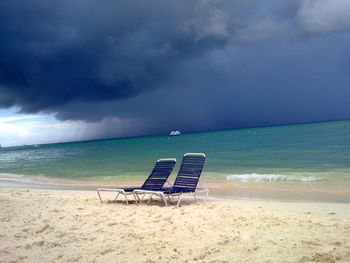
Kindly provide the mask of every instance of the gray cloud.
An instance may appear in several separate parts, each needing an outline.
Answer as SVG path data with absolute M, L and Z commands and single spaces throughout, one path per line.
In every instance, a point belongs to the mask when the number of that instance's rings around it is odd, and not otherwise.
M 279 38 L 283 35 L 283 30 L 288 30 L 288 25 L 284 24 L 280 22 L 274 21 L 269 18 L 265 18 L 259 21 L 255 21 L 236 31 L 235 35 L 233 37 L 233 41 L 240 43 L 254 43 L 268 41 Z
M 6 107 L 10 105 L 18 105 L 26 112 L 34 112 L 42 110 L 59 110 L 60 106 L 73 101 L 103 101 L 124 99 L 155 88 L 166 79 L 172 68 L 177 66 L 178 62 L 193 56 L 198 56 L 210 49 L 223 45 L 226 40 L 213 29 L 200 39 L 195 39 L 185 27 L 196 13 L 197 1 L 188 1 L 184 3 L 155 1 L 150 5 L 143 1 L 123 2 L 107 1 L 102 5 L 94 1 L 34 1 L 27 5 L 20 1 L 2 1 L 1 6 L 0 39 L 3 44 L 0 53 L 2 64 L 0 75 L 2 89 L 1 104 Z M 203 7 L 203 11 L 208 14 L 208 18 L 203 18 L 203 22 L 215 26 L 216 12 Z
M 40 112 L 55 113 L 59 120 L 81 120 L 101 123 L 89 132 L 95 136 L 109 137 L 115 134 L 130 134 L 130 130 L 136 130 L 140 133 L 161 133 L 175 126 L 185 130 L 196 130 L 238 127 L 330 119 L 350 118 L 350 111 L 347 101 L 349 97 L 349 48 L 350 38 L 348 18 L 344 13 L 348 8 L 347 1 L 335 0 L 331 1 L 291 0 L 244 1 L 232 0 L 143 1 L 139 0 L 125 2 L 108 0 L 102 3 L 90 0 L 80 1 L 54 0 L 25 2 L 18 0 L 2 0 L 0 6 L 0 108 L 19 106 L 23 112 Z M 120 122 L 125 128 L 111 129 Z
M 327 33 L 344 30 L 350 30 L 350 1 L 346 0 L 303 0 L 302 2 L 296 18 L 301 27 L 305 32 L 312 33 Z

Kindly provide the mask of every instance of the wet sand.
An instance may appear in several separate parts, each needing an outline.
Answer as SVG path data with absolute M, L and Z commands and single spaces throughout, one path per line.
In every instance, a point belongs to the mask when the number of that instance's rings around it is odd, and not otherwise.
M 99 202 L 96 192 L 88 191 L 20 189 L 0 188 L 0 262 L 350 262 L 350 203 L 329 203 L 259 201 L 230 199 L 230 201 L 211 197 L 207 203 L 200 202 L 194 203 L 190 198 L 180 207 L 165 207 L 161 202 L 155 202 L 149 206 L 145 204 L 137 205 L 133 203 L 128 206 L 121 202 Z M 112 200 L 113 196 L 105 193 L 104 198 Z
M 285 182 L 281 181 L 271 182 L 246 182 L 230 181 L 214 179 L 209 180 L 207 179 L 202 183 L 205 187 L 210 189 L 211 196 L 227 199 L 242 199 L 269 200 L 277 200 L 300 202 L 319 202 L 342 203 L 350 203 L 350 181 L 316 182 Z M 0 188 L 44 189 L 73 190 L 91 190 L 93 191 L 99 187 L 113 188 L 134 187 L 138 187 L 143 184 L 144 179 L 137 178 L 132 180 L 129 178 L 118 178 L 105 180 L 88 178 L 84 179 L 66 179 L 60 178 L 38 177 L 32 176 L 26 180 L 22 181 L 0 180 Z

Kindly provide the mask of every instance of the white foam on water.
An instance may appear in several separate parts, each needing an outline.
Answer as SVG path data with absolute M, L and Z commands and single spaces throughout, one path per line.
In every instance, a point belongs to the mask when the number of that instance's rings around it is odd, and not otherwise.
M 6 182 L 15 182 L 25 184 L 48 184 L 53 185 L 57 184 L 57 183 L 50 179 L 43 176 L 28 176 L 20 174 L 0 173 L 0 183 L 1 181 Z
M 226 177 L 226 181 L 235 180 L 243 182 L 257 182 L 266 181 L 270 182 L 283 181 L 295 181 L 306 182 L 317 181 L 322 179 L 322 177 L 308 176 L 287 175 L 277 174 L 264 174 L 253 173 L 249 174 L 235 174 L 227 175 Z

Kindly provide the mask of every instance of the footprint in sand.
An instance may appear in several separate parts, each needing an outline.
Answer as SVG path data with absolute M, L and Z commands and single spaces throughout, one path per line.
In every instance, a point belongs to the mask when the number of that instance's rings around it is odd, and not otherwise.
M 107 226 L 113 226 L 119 224 L 115 222 L 110 222 L 112 223 L 108 223 Z
M 331 262 L 329 263 L 335 262 L 335 260 L 333 256 L 329 253 L 317 253 L 312 257 L 311 261 L 318 262 Z
M 106 249 L 100 252 L 100 255 L 104 255 L 113 251 L 113 249 L 109 248 L 110 249 Z
M 37 232 L 36 230 L 36 234 L 39 234 L 43 232 L 49 228 L 49 224 L 44 225 L 41 229 L 40 228 Z
M 2 217 L 1 219 L 0 217 L 0 222 L 8 222 L 12 219 L 9 217 Z
M 312 260 L 312 258 L 305 256 L 303 256 L 303 257 L 299 259 L 298 263 L 301 263 L 308 262 Z
M 0 249 L 0 255 L 3 254 L 10 254 L 10 252 L 6 250 L 2 249 Z
M 41 240 L 41 241 L 32 242 L 34 243 L 31 245 L 35 245 L 40 247 L 44 245 L 45 242 Z
M 339 246 L 343 245 L 342 244 L 342 242 L 338 241 L 334 243 L 334 245 Z
M 225 245 L 229 243 L 231 241 L 227 238 L 222 239 L 224 240 L 218 242 L 218 245 Z

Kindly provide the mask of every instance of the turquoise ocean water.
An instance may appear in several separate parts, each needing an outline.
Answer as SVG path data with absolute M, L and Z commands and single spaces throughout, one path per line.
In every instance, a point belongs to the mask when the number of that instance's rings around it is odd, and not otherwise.
M 158 158 L 173 157 L 178 159 L 175 171 L 179 167 L 183 154 L 187 152 L 204 152 L 207 156 L 203 177 L 206 182 L 223 182 L 227 184 L 272 183 L 279 184 L 283 183 L 304 184 L 315 182 L 320 182 L 325 185 L 337 182 L 341 185 L 350 185 L 350 120 L 333 122 L 267 127 L 229 130 L 184 134 L 178 137 L 156 136 L 67 143 L 42 145 L 38 147 L 29 146 L 0 149 L 0 182 L 14 182 L 29 183 L 41 181 L 51 183 L 58 179 L 69 179 L 91 181 L 139 180 L 147 176 Z

